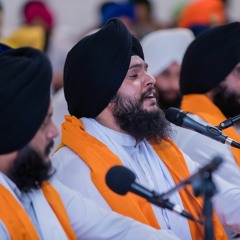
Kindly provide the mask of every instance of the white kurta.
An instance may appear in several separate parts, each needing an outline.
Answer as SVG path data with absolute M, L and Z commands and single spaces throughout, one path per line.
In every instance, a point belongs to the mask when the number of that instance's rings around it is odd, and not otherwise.
M 123 164 L 132 170 L 136 174 L 138 182 L 148 187 L 156 190 L 160 192 L 164 192 L 168 189 L 174 186 L 174 181 L 162 161 L 159 161 L 159 157 L 148 143 L 144 141 L 136 145 L 136 141 L 128 135 L 120 133 L 105 127 L 96 122 L 95 120 L 83 118 L 84 125 L 87 132 L 96 137 L 105 144 L 122 160 Z M 95 187 L 91 180 L 89 168 L 83 161 L 68 148 L 64 147 L 53 155 L 54 164 L 57 169 L 57 176 L 61 182 L 74 189 L 80 192 L 85 196 L 94 200 L 101 206 L 107 209 L 111 209 Z M 152 206 L 161 228 L 171 230 L 182 239 L 191 239 L 189 227 L 186 219 L 172 212 L 164 210 L 158 207 Z M 178 192 L 169 199 L 173 202 L 182 206 L 182 202 Z
M 51 182 L 59 193 L 66 209 L 73 229 L 78 239 L 91 240 L 99 240 L 103 239 L 110 240 L 115 239 L 119 240 L 146 239 L 153 240 L 157 239 L 162 240 L 166 239 L 177 240 L 177 238 L 167 231 L 159 231 L 147 226 L 115 213 L 103 210 L 97 206 L 90 199 L 85 199 L 78 193 L 70 189 L 63 185 L 54 178 Z M 42 240 L 60 239 L 59 240 L 67 239 L 65 233 L 62 228 L 55 215 L 45 198 L 41 190 L 37 190 L 30 193 L 31 205 L 28 207 L 32 207 L 33 216 L 31 217 L 33 224 L 38 223 L 37 229 Z M 0 172 L 0 184 L 2 184 L 10 191 L 20 204 L 22 204 L 18 197 L 22 194 L 11 181 L 10 179 L 6 181 L 6 177 Z M 0 239 L 9 240 L 11 239 L 3 222 L 0 219 Z M 18 190 L 21 194 L 15 194 Z M 27 206 L 21 205 L 25 208 Z
M 164 192 L 174 185 L 173 179 L 166 167 L 149 144 L 145 141 L 138 144 L 132 138 L 125 134 L 120 133 L 107 128 L 99 124 L 92 119 L 83 119 L 84 126 L 86 131 L 97 138 L 105 144 L 122 160 L 123 164 L 132 170 L 136 174 L 138 182 L 150 188 L 152 187 L 159 192 Z M 97 202 L 100 207 L 110 210 L 110 207 L 95 187 L 91 180 L 89 167 L 85 164 L 83 160 L 71 150 L 67 147 L 63 147 L 52 156 L 53 163 L 57 170 L 56 176 L 61 182 L 83 194 L 85 196 Z M 229 229 L 240 233 L 240 223 L 239 219 L 240 213 L 240 188 L 227 182 L 216 176 L 214 179 L 219 190 L 218 194 L 214 197 L 213 203 L 216 211 L 222 224 Z M 169 228 L 181 239 L 191 239 L 188 224 L 184 218 L 169 211 L 164 211 L 157 207 L 153 207 L 154 212 L 161 227 L 166 229 Z M 193 173 L 197 170 L 197 164 L 184 154 L 185 159 L 190 172 Z M 173 202 L 182 206 L 182 203 L 178 193 L 176 193 L 169 199 Z
M 219 168 L 215 173 L 232 184 L 240 186 L 240 170 L 238 166 L 235 161 L 234 157 L 230 149 L 230 145 L 223 144 L 210 138 L 200 134 L 191 130 L 185 129 L 180 127 L 174 126 L 175 132 L 176 133 L 173 137 L 174 141 L 179 147 L 179 148 L 187 154 L 195 161 L 202 166 L 208 163 L 216 156 L 221 156 L 225 160 L 223 164 L 221 164 Z M 204 125 L 209 124 L 197 115 L 188 114 L 191 118 Z

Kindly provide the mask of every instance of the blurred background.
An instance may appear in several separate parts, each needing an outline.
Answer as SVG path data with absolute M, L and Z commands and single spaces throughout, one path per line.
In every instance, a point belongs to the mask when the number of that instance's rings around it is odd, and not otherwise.
M 207 29 L 222 24 L 235 21 L 240 21 L 240 0 L 120 0 L 107 1 L 105 0 L 35 0 L 0 0 L 0 41 L 12 47 L 18 47 L 29 46 L 37 48 L 43 51 L 49 56 L 53 69 L 52 91 L 53 97 L 54 114 L 53 118 L 59 129 L 64 115 L 67 114 L 67 105 L 64 98 L 63 89 L 63 69 L 66 56 L 68 52 L 76 42 L 85 36 L 92 33 L 98 29 L 112 17 L 119 17 L 124 23 L 131 33 L 133 33 L 142 43 L 146 59 L 149 64 L 149 71 L 159 82 L 166 74 L 166 68 L 170 65 L 174 72 L 170 77 L 174 75 L 176 92 L 179 92 L 179 72 L 182 57 L 186 48 L 193 38 L 197 36 Z
M 52 94 L 57 93 L 62 88 L 63 82 L 63 68 L 67 52 L 71 49 L 71 47 L 83 37 L 97 30 L 112 17 L 119 17 L 124 23 L 132 34 L 141 40 L 154 31 L 178 28 L 183 28 L 190 29 L 195 37 L 208 28 L 233 21 L 240 21 L 240 0 L 115 0 L 111 1 L 105 0 L 0 0 L 0 41 L 12 47 L 18 47 L 29 46 L 37 48 L 45 52 L 49 57 L 53 67 Z
M 47 3 L 54 13 L 56 20 L 56 31 L 66 31 L 73 36 L 76 35 L 81 34 L 87 31 L 98 24 L 101 18 L 99 11 L 100 5 L 107 1 L 101 0 L 46 0 L 43 2 Z M 182 4 L 187 3 L 192 1 L 190 0 L 148 0 L 152 5 L 152 13 L 155 20 L 165 25 L 171 24 L 172 20 L 173 22 L 174 13 L 178 7 Z M 26 1 L 24 0 L 0 0 L 4 8 L 4 12 L 3 21 L 4 19 L 3 34 L 5 35 L 9 34 L 21 24 L 21 8 Z M 235 20 L 240 20 L 240 0 L 229 0 L 227 11 L 228 19 Z M 125 1 L 116 0 L 112 2 L 127 2 Z

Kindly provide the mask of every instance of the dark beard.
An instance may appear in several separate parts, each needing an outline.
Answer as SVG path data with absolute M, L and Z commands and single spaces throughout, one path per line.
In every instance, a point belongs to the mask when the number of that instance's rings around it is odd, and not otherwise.
M 143 141 L 141 140 L 146 139 L 150 142 L 156 144 L 160 143 L 162 140 L 168 138 L 170 134 L 171 130 L 170 124 L 165 118 L 163 111 L 159 109 L 152 111 L 143 110 L 141 106 L 144 98 L 144 94 L 142 97 L 142 101 L 138 101 L 133 99 L 119 96 L 116 95 L 112 101 L 116 103 L 113 113 L 117 123 L 119 124 L 120 128 L 132 136 L 138 141 Z
M 213 101 L 215 105 L 219 108 L 226 117 L 227 118 L 236 116 L 240 114 L 240 96 L 239 96 L 235 93 L 231 93 L 225 88 L 221 86 L 220 86 L 216 88 L 216 93 L 213 98 Z
M 20 191 L 27 192 L 31 190 L 32 189 L 39 189 L 44 181 L 48 180 L 54 173 L 54 171 L 52 168 L 51 162 L 50 160 L 46 162 L 44 160 L 36 151 L 27 146 L 20 150 L 13 164 L 10 168 L 8 172 L 8 176 L 17 186 L 20 190 Z
M 177 94 L 175 98 L 170 100 L 165 98 L 164 96 L 164 92 L 162 92 L 162 91 L 158 89 L 157 92 L 158 90 L 158 104 L 160 107 L 164 112 L 169 108 L 171 107 L 180 108 L 182 99 L 182 95 L 179 93 Z

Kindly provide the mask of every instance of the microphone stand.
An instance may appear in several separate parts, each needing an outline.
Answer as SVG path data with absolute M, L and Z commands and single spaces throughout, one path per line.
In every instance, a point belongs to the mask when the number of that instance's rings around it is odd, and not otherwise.
M 213 208 L 211 199 L 216 192 L 216 187 L 213 181 L 212 180 L 212 173 L 211 171 L 207 171 L 202 176 L 198 178 L 192 183 L 193 185 L 194 192 L 195 196 L 198 196 L 203 195 L 204 200 L 203 205 L 203 213 L 205 217 L 204 229 L 205 235 L 204 239 L 207 240 L 213 240 L 214 238 L 213 226 L 212 219 Z
M 184 210 L 183 212 L 182 209 L 179 209 L 178 206 L 174 206 L 168 199 L 162 197 L 162 194 L 157 193 L 154 191 L 152 191 L 153 196 L 147 199 L 150 202 L 154 204 L 159 207 L 169 209 L 179 214 L 179 211 L 181 211 L 181 213 L 180 215 L 184 217 L 193 221 L 195 221 L 201 224 L 203 224 L 203 222 L 201 220 L 197 219 L 191 215 L 191 214 Z M 132 192 L 134 192 L 133 190 Z
M 219 130 L 221 132 L 223 130 L 232 126 L 236 123 L 240 121 L 240 115 L 238 115 L 232 118 L 231 117 L 228 119 L 220 123 L 219 126 L 214 127 Z M 233 147 L 240 149 L 240 143 L 236 141 L 232 140 L 234 139 L 227 138 L 226 141 L 226 143 Z
M 220 130 L 222 130 L 232 126 L 239 121 L 240 121 L 240 115 L 238 115 L 236 116 L 231 118 L 231 117 L 228 119 L 220 123 L 219 126 L 216 127 Z
M 195 196 L 198 196 L 203 195 L 204 200 L 203 207 L 203 213 L 205 217 L 204 229 L 205 235 L 205 240 L 212 240 L 214 239 L 212 217 L 213 210 L 212 209 L 212 203 L 211 199 L 212 197 L 216 192 L 216 187 L 213 181 L 212 180 L 212 172 L 217 169 L 219 165 L 224 161 L 221 157 L 215 157 L 210 163 L 199 169 L 196 173 L 192 175 L 188 178 L 182 181 L 177 185 L 168 191 L 162 194 L 161 195 L 162 198 L 166 198 L 174 192 L 179 190 L 182 188 L 186 185 L 192 183 L 193 188 Z

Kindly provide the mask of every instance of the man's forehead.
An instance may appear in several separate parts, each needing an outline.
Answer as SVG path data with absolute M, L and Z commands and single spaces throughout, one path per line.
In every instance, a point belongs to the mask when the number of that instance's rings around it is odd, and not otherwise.
M 132 57 L 131 55 L 131 60 L 130 65 L 132 62 L 136 63 L 134 62 L 138 63 L 137 62 L 139 63 L 144 62 L 139 56 L 135 55 L 133 55 Z
M 134 68 L 132 67 L 136 67 L 147 66 L 147 65 L 144 60 L 142 60 L 139 56 L 135 55 L 131 57 L 131 59 L 129 69 Z

